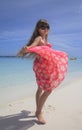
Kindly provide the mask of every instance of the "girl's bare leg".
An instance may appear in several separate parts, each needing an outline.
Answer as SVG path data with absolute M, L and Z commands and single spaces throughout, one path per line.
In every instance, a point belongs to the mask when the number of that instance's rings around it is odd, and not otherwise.
M 39 101 L 39 100 L 42 94 L 42 91 L 39 86 L 36 93 L 36 110 L 37 112 Z
M 42 111 L 44 104 L 51 92 L 52 91 L 44 91 L 42 95 L 42 91 L 38 91 L 38 94 L 36 94 L 40 96 L 36 96 L 39 98 L 35 101 L 37 101 L 37 104 L 36 115 L 39 121 L 43 124 L 47 123 L 46 122 L 43 117 L 42 115 Z M 40 92 L 41 92 L 41 93 L 40 94 Z

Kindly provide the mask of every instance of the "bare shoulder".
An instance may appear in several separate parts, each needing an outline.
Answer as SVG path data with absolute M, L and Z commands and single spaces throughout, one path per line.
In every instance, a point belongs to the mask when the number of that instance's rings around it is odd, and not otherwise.
M 42 40 L 41 36 L 37 36 L 39 37 L 36 37 L 34 41 L 30 46 L 31 47 L 38 46 L 41 42 L 41 38 Z
M 39 36 L 37 37 L 36 37 L 34 41 L 40 42 L 42 39 L 42 38 L 43 37 Z
M 36 42 L 38 46 L 39 45 L 44 45 L 44 41 L 41 36 L 38 36 L 37 39 L 36 37 L 34 42 Z

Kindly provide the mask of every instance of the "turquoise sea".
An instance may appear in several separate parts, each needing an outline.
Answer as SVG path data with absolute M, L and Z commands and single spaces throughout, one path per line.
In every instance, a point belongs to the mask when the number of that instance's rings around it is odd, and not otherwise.
M 13 100 L 19 99 L 21 97 L 23 98 L 24 97 L 35 94 L 35 92 L 37 88 L 36 81 L 34 73 L 32 69 L 33 65 L 33 58 L 31 61 L 31 59 L 14 57 L 0 57 L 0 106 L 3 103 L 9 102 Z M 74 78 L 82 77 L 82 59 L 78 59 L 76 60 L 69 60 L 68 71 L 66 78 L 66 80 L 72 80 Z

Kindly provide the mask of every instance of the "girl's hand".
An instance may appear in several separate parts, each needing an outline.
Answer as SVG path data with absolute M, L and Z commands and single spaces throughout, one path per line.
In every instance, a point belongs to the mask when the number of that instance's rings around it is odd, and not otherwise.
M 26 46 L 25 45 L 22 49 L 23 53 L 28 53 L 28 47 Z
M 28 54 L 28 48 L 30 47 L 24 46 L 17 54 L 17 56 L 24 56 L 27 52 Z
M 22 49 L 23 53 L 29 53 L 29 50 L 27 50 L 31 47 L 29 46 L 24 46 Z

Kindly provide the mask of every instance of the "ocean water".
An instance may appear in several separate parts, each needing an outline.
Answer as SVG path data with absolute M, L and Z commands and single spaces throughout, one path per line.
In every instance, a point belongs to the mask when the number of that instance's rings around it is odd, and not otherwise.
M 37 88 L 36 82 L 35 75 L 32 68 L 33 68 L 33 60 L 25 58 L 21 59 L 23 58 L 11 57 L 1 57 L 0 60 L 0 105 L 13 100 L 19 99 L 21 97 L 23 98 L 24 97 L 35 94 L 35 92 Z M 68 80 L 69 79 L 75 78 L 82 77 L 82 59 L 78 59 L 76 60 L 69 60 L 68 71 L 66 79 Z

